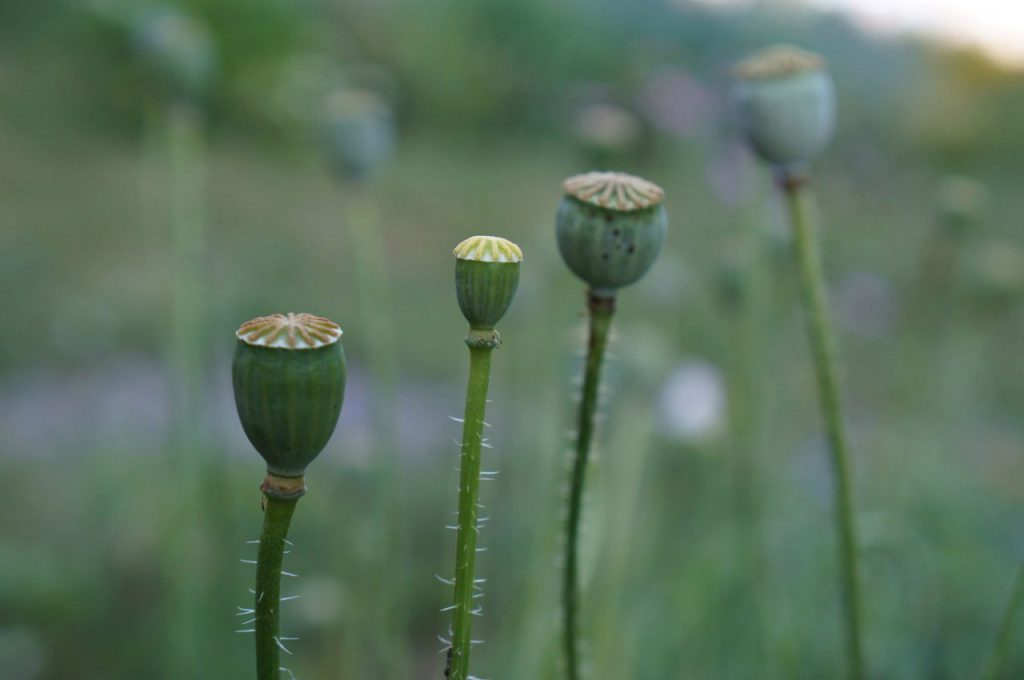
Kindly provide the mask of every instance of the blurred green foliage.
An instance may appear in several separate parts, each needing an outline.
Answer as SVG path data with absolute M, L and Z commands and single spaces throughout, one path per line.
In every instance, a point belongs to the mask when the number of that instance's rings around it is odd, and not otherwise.
M 237 323 L 261 313 L 320 312 L 343 323 L 352 381 L 337 436 L 309 473 L 310 492 L 296 517 L 289 568 L 302 574 L 284 628 L 302 637 L 289 660 L 299 678 L 386 676 L 440 678 L 447 590 L 433 575 L 450 576 L 454 537 L 443 529 L 455 504 L 456 424 L 465 372 L 462 321 L 454 300 L 451 247 L 473 232 L 496 233 L 518 242 L 525 254 L 519 298 L 501 327 L 505 344 L 494 358 L 492 462 L 502 473 L 482 493 L 491 515 L 478 571 L 489 580 L 475 666 L 485 678 L 556 678 L 557 554 L 566 443 L 584 298 L 557 258 L 552 223 L 562 177 L 588 168 L 592 152 L 572 128 L 582 106 L 612 104 L 637 117 L 642 141 L 601 158 L 664 185 L 670 222 L 667 251 L 644 282 L 622 300 L 585 538 L 589 650 L 593 677 L 814 678 L 835 676 L 838 654 L 828 492 L 818 418 L 778 205 L 763 174 L 736 148 L 722 91 L 731 62 L 764 43 L 793 40 L 828 56 L 840 94 L 840 139 L 821 164 L 817 188 L 851 418 L 866 570 L 868 656 L 876 677 L 963 678 L 979 670 L 1024 544 L 1024 360 L 1020 278 L 1024 78 L 976 55 L 917 41 L 868 39 L 836 15 L 804 14 L 781 2 L 723 14 L 683 2 L 510 0 L 363 1 L 195 0 L 178 7 L 208 27 L 217 56 L 217 77 L 204 102 L 207 237 L 201 259 L 206 317 L 200 470 L 203 512 L 184 513 L 170 452 L 166 360 L 171 316 L 167 170 L 144 73 L 132 48 L 132 27 L 147 3 L 99 1 L 0 4 L 0 287 L 12 325 L 0 354 L 0 467 L 12 509 L 0 515 L 0 676 L 21 679 L 189 677 L 175 662 L 200 653 L 203 678 L 251 675 L 251 639 L 236 633 L 235 607 L 249 603 L 251 540 L 258 530 L 260 465 L 231 412 L 228 365 Z M 394 434 L 374 433 L 367 336 L 350 322 L 356 305 L 343 216 L 354 200 L 374 202 L 390 275 L 398 375 Z M 357 200 L 332 177 L 320 130 L 321 97 L 351 82 L 387 97 L 399 123 L 398 155 Z M 696 358 L 722 374 L 730 410 L 720 431 L 682 442 L 666 426 L 666 377 Z M 951 241 L 938 213 L 940 180 L 952 173 L 972 177 L 990 197 L 977 226 Z M 169 637 L 169 560 L 190 561 L 193 634 Z M 381 474 L 377 441 L 396 442 L 397 479 Z M 1024 675 L 1019 633 L 1006 677 Z M 189 552 L 170 554 L 185 532 Z

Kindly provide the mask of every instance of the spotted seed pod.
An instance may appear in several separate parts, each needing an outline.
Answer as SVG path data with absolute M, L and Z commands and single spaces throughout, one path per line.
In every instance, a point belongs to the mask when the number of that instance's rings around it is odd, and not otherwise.
M 619 288 L 637 281 L 649 270 L 661 249 L 667 232 L 667 217 L 663 204 L 664 192 L 660 187 L 644 179 L 619 172 L 592 172 L 567 178 L 562 185 L 565 193 L 558 207 L 556 217 L 556 235 L 560 252 L 569 269 L 587 283 L 595 293 L 611 295 Z
M 478 235 L 466 239 L 457 245 L 453 252 L 456 258 L 455 281 L 458 305 L 473 330 L 492 330 L 508 309 L 516 293 L 520 274 L 520 267 L 523 257 L 520 247 L 514 243 L 499 237 Z
M 784 167 L 806 163 L 822 152 L 833 138 L 836 112 L 834 84 L 821 56 L 792 46 L 780 45 L 761 50 L 737 65 L 733 70 L 734 84 L 732 93 L 741 129 L 754 151 L 766 162 Z
M 282 477 L 301 477 L 309 463 L 322 451 L 335 429 L 343 402 L 346 376 L 345 356 L 340 341 L 342 330 L 336 323 L 317 315 L 288 313 L 255 318 L 245 323 L 236 331 L 237 343 L 232 366 L 233 383 L 236 406 L 244 430 L 250 442 L 265 460 L 270 474 Z

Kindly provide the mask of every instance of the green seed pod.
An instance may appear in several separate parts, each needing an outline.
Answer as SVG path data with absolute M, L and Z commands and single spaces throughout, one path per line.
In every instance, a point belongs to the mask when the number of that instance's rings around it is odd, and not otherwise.
M 215 71 L 216 57 L 208 31 L 201 23 L 173 10 L 161 9 L 144 14 L 135 27 L 135 46 L 143 62 L 146 74 L 166 94 L 177 98 L 197 99 L 205 92 Z
M 742 131 L 755 152 L 766 162 L 784 167 L 806 163 L 819 154 L 830 142 L 834 133 L 836 109 L 834 87 L 823 58 L 818 55 L 792 46 L 780 45 L 764 49 L 738 64 L 733 71 L 734 78 L 733 97 Z
M 362 180 L 370 176 L 393 155 L 395 144 L 395 125 L 391 110 L 384 99 L 373 92 L 349 89 L 335 92 L 328 99 L 325 118 L 325 136 L 333 167 L 340 177 L 349 180 Z
M 957 175 L 944 177 L 939 186 L 937 201 L 939 223 L 946 233 L 955 238 L 965 237 L 984 223 L 989 209 L 990 196 L 986 187 L 977 181 L 968 177 Z
M 665 194 L 660 187 L 641 178 L 617 172 L 593 172 L 571 177 L 562 184 L 565 194 L 558 207 L 556 217 L 556 235 L 560 252 L 569 269 L 587 283 L 595 294 L 610 296 L 619 288 L 637 281 L 650 269 L 663 244 L 667 230 L 667 217 L 662 201 Z
M 515 243 L 499 237 L 477 235 L 462 241 L 453 251 L 456 258 L 455 281 L 457 298 L 461 310 L 473 330 L 491 331 L 508 309 L 515 295 L 519 280 L 522 251 Z
M 321 452 L 334 431 L 343 403 L 346 373 L 345 357 L 340 341 L 342 330 L 338 325 L 327 319 L 309 314 L 290 314 L 259 317 L 245 323 L 236 331 L 237 343 L 232 366 L 233 383 L 236 406 L 244 430 L 250 442 L 266 461 L 268 473 L 280 477 L 301 477 L 309 463 Z

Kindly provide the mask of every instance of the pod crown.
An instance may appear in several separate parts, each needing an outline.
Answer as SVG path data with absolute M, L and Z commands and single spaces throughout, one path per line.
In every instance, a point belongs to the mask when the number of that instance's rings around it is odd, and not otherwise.
M 733 75 L 740 79 L 768 79 L 784 77 L 810 71 L 822 70 L 825 66 L 825 59 L 817 54 L 792 45 L 782 44 L 767 47 L 756 52 L 733 67 Z
M 584 203 L 603 208 L 624 212 L 631 212 L 646 209 L 660 204 L 664 197 L 664 190 L 657 185 L 639 177 L 623 173 L 603 171 L 605 172 L 591 172 L 573 176 L 565 180 L 562 185 L 565 193 Z
M 466 239 L 456 246 L 452 253 L 459 259 L 484 262 L 517 263 L 521 262 L 523 258 L 522 251 L 518 245 L 508 240 L 498 237 L 477 235 Z
M 271 348 L 300 350 L 321 348 L 335 343 L 342 337 L 342 330 L 339 325 L 326 318 L 306 313 L 291 313 L 285 314 L 275 314 L 255 318 L 242 324 L 236 332 L 236 337 L 248 345 Z

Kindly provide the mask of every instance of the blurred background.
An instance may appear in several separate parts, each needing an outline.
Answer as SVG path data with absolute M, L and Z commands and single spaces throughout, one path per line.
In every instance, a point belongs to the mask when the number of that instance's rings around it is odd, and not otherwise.
M 284 633 L 297 638 L 285 662 L 297 678 L 440 678 L 452 571 L 457 445 L 467 360 L 453 288 L 452 246 L 475 232 L 510 237 L 526 252 L 520 293 L 500 328 L 505 343 L 494 359 L 487 468 L 501 471 L 482 491 L 490 515 L 477 574 L 488 579 L 473 671 L 486 679 L 558 678 L 558 567 L 567 453 L 583 344 L 584 292 L 558 259 L 551 223 L 564 176 L 600 167 L 639 173 L 667 189 L 668 247 L 645 280 L 621 294 L 585 519 L 585 638 L 592 678 L 838 678 L 841 663 L 829 476 L 781 209 L 768 175 L 740 146 L 728 116 L 728 68 L 746 53 L 770 43 L 794 42 L 828 57 L 839 93 L 840 129 L 814 180 L 851 426 L 872 678 L 972 678 L 983 663 L 1024 547 L 1024 191 L 1024 67 L 1018 10 L 1003 3 L 602 0 L 192 0 L 172 4 L 84 1 L 0 4 L 0 283 L 6 316 L 30 330 L 6 336 L 0 354 L 0 466 L 8 508 L 0 514 L 0 675 L 6 680 L 253 677 L 252 641 L 236 612 L 250 603 L 257 532 L 262 461 L 249 447 L 234 413 L 228 369 L 237 325 L 256 314 L 307 310 L 341 322 L 351 378 L 338 432 L 307 475 L 310 488 L 295 517 L 285 590 Z M 1024 677 L 1019 630 L 1005 677 Z

